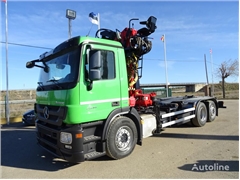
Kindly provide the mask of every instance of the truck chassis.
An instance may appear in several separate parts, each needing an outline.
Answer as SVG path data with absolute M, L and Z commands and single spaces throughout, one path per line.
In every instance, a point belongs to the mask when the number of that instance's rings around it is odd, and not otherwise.
M 209 97 L 199 97 L 188 96 L 184 97 L 172 98 L 155 99 L 155 105 L 144 110 L 138 111 L 133 107 L 132 107 L 121 112 L 114 112 L 105 120 L 82 124 L 69 126 L 62 124 L 59 118 L 55 125 L 45 123 L 43 119 L 43 110 L 37 104 L 35 107 L 38 114 L 37 129 L 37 133 L 38 143 L 44 148 L 55 156 L 73 162 L 82 162 L 86 160 L 94 159 L 102 156 L 107 155 L 115 159 L 120 159 L 129 155 L 133 151 L 136 144 L 142 145 L 142 138 L 146 138 L 153 135 L 158 134 L 165 128 L 169 126 L 184 124 L 189 122 L 194 126 L 200 127 L 205 125 L 208 122 L 212 122 L 218 114 L 218 108 L 223 105 L 217 102 L 215 98 Z M 75 141 L 70 145 L 62 144 L 59 139 L 62 131 L 67 132 L 73 132 L 81 137 L 75 139 Z M 50 108 L 49 114 L 52 116 L 60 114 L 55 110 Z

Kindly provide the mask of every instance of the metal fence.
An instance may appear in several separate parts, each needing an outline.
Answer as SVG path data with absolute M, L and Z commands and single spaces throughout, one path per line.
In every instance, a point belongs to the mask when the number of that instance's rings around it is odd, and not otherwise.
M 149 93 L 154 92 L 156 93 L 156 97 L 158 98 L 162 98 L 167 97 L 167 92 L 166 88 L 142 88 L 144 94 L 145 92 L 146 94 Z M 171 97 L 172 95 L 172 91 L 169 87 L 168 92 L 168 97 Z
M 36 91 L 32 89 L 28 90 L 10 90 L 9 93 L 9 117 L 17 117 L 22 116 L 22 114 L 28 110 L 33 109 L 34 107 L 35 100 L 36 96 Z M 6 98 L 6 91 L 1 91 L 0 96 L 0 117 L 2 118 L 6 118 L 6 103 L 7 105 Z
M 35 100 L 31 99 L 29 100 L 15 100 L 9 101 L 9 117 L 15 117 L 22 116 L 22 114 L 28 110 L 33 109 L 34 107 Z M 6 114 L 6 101 L 0 101 L 1 118 L 5 118 L 7 117 Z

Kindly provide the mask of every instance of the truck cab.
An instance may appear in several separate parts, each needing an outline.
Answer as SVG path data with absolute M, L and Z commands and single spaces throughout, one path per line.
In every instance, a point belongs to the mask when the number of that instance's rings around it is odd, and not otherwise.
M 115 118 L 123 114 L 133 117 L 136 128 L 134 140 L 141 145 L 141 130 L 140 117 L 135 110 L 129 107 L 128 87 L 128 83 L 124 50 L 119 42 L 95 38 L 78 36 L 64 42 L 51 51 L 40 56 L 39 60 L 42 64 L 40 69 L 40 73 L 36 95 L 36 103 L 34 108 L 37 116 L 36 126 L 38 143 L 57 157 L 61 157 L 69 161 L 75 161 L 80 162 L 98 156 L 106 154 L 105 146 L 106 140 L 106 134 L 108 131 L 108 124 Z M 118 144 L 123 141 L 121 135 L 119 135 L 120 140 Z M 31 66 L 35 66 L 37 61 L 32 62 Z

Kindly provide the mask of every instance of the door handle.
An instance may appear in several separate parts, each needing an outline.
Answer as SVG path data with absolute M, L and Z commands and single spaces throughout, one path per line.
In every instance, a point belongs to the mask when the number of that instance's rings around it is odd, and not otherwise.
M 117 106 L 119 106 L 120 102 L 118 101 L 110 103 L 112 104 L 112 107 Z

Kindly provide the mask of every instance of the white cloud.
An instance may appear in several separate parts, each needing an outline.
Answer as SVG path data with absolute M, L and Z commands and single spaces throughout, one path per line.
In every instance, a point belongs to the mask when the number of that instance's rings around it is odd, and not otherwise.
M 158 66 L 165 69 L 165 68 L 167 64 L 167 69 L 172 69 L 174 66 L 175 62 L 173 61 L 166 61 L 166 65 L 165 66 L 165 61 L 162 61 L 158 63 Z

